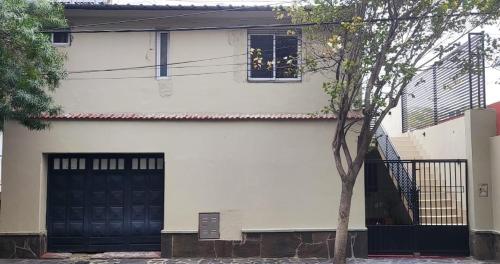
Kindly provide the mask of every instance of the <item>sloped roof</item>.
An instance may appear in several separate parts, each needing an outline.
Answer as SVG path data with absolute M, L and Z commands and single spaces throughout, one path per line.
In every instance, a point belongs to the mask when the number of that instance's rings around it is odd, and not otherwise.
M 211 10 L 246 11 L 271 11 L 279 5 L 274 7 L 269 5 L 167 5 L 162 5 L 124 4 L 110 4 L 102 3 L 82 2 L 76 3 L 64 3 L 65 9 L 80 9 L 103 10 L 197 10 L 202 11 L 207 10 L 207 11 Z

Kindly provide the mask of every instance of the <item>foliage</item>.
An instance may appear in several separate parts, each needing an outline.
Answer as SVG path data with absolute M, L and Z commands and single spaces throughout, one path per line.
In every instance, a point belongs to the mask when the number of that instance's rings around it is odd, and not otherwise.
M 64 57 L 51 45 L 50 36 L 40 32 L 46 28 L 60 28 L 66 26 L 62 5 L 44 0 L 31 1 L 27 0 L 0 0 L 0 119 L 5 120 L 16 120 L 31 129 L 42 129 L 47 127 L 48 123 L 33 118 L 44 113 L 53 115 L 58 113 L 60 109 L 52 100 L 49 93 L 57 87 L 60 81 L 65 75 L 63 68 Z
M 323 111 L 337 114 L 338 118 L 332 143 L 335 163 L 342 181 L 341 203 L 339 209 L 339 219 L 336 235 L 334 263 L 345 263 L 345 254 L 350 207 L 353 187 L 375 132 L 384 118 L 392 108 L 396 106 L 406 86 L 422 67 L 428 67 L 424 62 L 434 51 L 439 57 L 453 49 L 455 45 L 447 45 L 446 40 L 451 36 L 468 32 L 471 28 L 496 22 L 499 16 L 500 0 L 316 0 L 312 3 L 308 1 L 300 1 L 288 8 L 276 10 L 278 18 L 290 19 L 294 24 L 311 23 L 315 25 L 303 28 L 306 45 L 305 70 L 322 73 L 329 78 L 322 86 L 329 98 L 329 103 Z M 489 45 L 485 50 L 488 59 L 496 50 L 498 41 L 486 36 Z M 354 132 L 359 135 L 354 150 L 346 140 L 347 135 Z M 352 111 L 361 111 L 363 115 L 362 120 L 351 120 L 348 115 Z

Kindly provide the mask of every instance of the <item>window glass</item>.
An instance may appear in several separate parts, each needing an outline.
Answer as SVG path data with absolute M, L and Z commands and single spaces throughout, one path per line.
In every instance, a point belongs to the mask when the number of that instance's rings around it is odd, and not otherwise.
M 297 58 L 298 52 L 298 41 L 297 37 L 293 36 L 276 36 L 276 72 L 276 78 L 298 78 L 298 62 Z
M 250 77 L 255 78 L 273 78 L 273 49 L 274 35 L 250 35 L 250 66 Z M 261 56 L 262 60 L 257 67 L 256 63 L 253 60 L 260 57 Z M 260 56 L 258 54 L 256 53 L 260 53 Z
M 54 32 L 53 34 L 52 32 L 53 39 L 52 37 L 52 42 L 55 44 L 65 44 L 69 43 L 69 33 L 67 32 Z
M 168 37 L 168 33 L 159 33 L 159 39 L 158 43 L 159 47 L 158 52 L 159 50 L 158 58 L 159 70 L 158 74 L 159 76 L 164 77 L 168 76 L 167 73 L 167 57 Z

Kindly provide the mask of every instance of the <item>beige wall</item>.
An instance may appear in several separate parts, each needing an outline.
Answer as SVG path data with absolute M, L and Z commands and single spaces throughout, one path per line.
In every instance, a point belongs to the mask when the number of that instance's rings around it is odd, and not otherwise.
M 401 110 L 401 100 L 396 107 L 392 109 L 391 108 L 390 114 L 386 115 L 386 116 L 382 122 L 382 126 L 386 131 L 389 136 L 394 137 L 398 137 L 403 135 L 402 131 Z
M 50 130 L 38 132 L 30 131 L 15 123 L 8 122 L 5 129 L 4 186 L 2 205 L 0 212 L 0 233 L 44 232 L 45 228 L 45 216 L 46 178 L 43 153 L 116 152 L 160 152 L 165 154 L 166 163 L 165 178 L 165 232 L 193 232 L 197 230 L 197 213 L 204 211 L 221 211 L 222 239 L 238 239 L 241 231 L 312 230 L 335 229 L 337 220 L 337 209 L 341 187 L 332 158 L 330 144 L 334 123 L 326 121 L 225 121 L 214 122 L 116 121 L 111 122 L 85 121 L 55 121 Z M 355 187 L 350 228 L 361 229 L 365 228 L 363 182 L 361 174 Z M 355 139 L 351 138 L 349 142 L 353 145 Z
M 65 112 L 140 112 L 144 113 L 161 112 L 239 112 L 244 113 L 267 112 L 282 112 L 311 113 L 320 111 L 327 103 L 327 98 L 321 87 L 325 77 L 319 74 L 305 74 L 302 81 L 280 83 L 260 82 L 247 82 L 247 30 L 211 30 L 200 31 L 171 32 L 170 37 L 168 63 L 172 63 L 218 57 L 227 57 L 222 59 L 170 66 L 169 71 L 173 76 L 159 81 L 155 77 L 156 71 L 154 67 L 124 71 L 98 72 L 79 74 L 70 74 L 55 94 L 56 101 L 62 105 Z M 71 46 L 59 48 L 67 55 L 66 69 L 70 72 L 75 71 L 156 65 L 156 32 L 141 32 L 139 33 L 114 33 L 74 34 Z M 212 75 L 184 76 L 177 75 L 206 73 L 220 72 Z M 173 68 L 186 66 L 198 66 L 187 68 Z M 129 77 L 149 77 L 135 79 Z M 121 79 L 101 79 L 103 78 L 123 78 Z
M 490 141 L 491 165 L 491 185 L 490 189 L 492 202 L 493 216 L 493 230 L 500 234 L 500 161 L 500 136 L 490 137 Z
M 496 136 L 496 115 L 495 110 L 487 109 L 481 110 L 468 110 L 465 114 L 465 126 L 466 130 L 465 134 L 466 152 L 469 170 L 468 177 L 469 201 L 469 212 L 470 228 L 477 231 L 491 230 L 493 226 L 493 212 L 492 196 L 490 191 L 487 197 L 480 197 L 479 192 L 480 185 L 487 184 L 490 188 L 492 184 L 490 163 L 496 161 L 491 159 L 490 146 L 490 137 Z
M 413 138 L 415 143 L 418 144 L 420 149 L 423 150 L 422 156 L 427 159 L 466 159 L 465 122 L 465 117 L 460 117 L 439 124 L 434 126 L 405 133 Z

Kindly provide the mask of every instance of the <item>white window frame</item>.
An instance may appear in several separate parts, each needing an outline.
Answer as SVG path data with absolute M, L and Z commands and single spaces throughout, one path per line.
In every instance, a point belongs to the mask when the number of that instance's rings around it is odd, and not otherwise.
M 276 32 L 271 32 L 267 33 L 248 33 L 247 42 L 247 77 L 248 81 L 253 82 L 298 82 L 302 81 L 302 75 L 300 71 L 297 74 L 297 78 L 276 78 L 276 36 L 286 36 L 285 34 L 281 34 Z M 273 35 L 273 78 L 257 78 L 251 77 L 252 64 L 251 53 L 250 51 L 251 47 L 251 36 L 255 36 L 258 35 L 268 35 L 266 36 Z M 297 66 L 300 69 L 302 63 L 301 48 L 301 34 L 297 34 Z
M 53 46 L 70 46 L 72 37 L 70 32 L 54 32 L 50 33 L 51 38 L 51 42 Z M 57 33 L 64 33 L 68 34 L 67 41 L 68 42 L 61 42 L 55 43 L 54 40 L 54 34 Z
M 170 68 L 168 66 L 170 54 L 170 33 L 167 31 L 159 31 L 155 33 L 156 39 L 156 46 L 155 50 L 156 54 L 156 79 L 158 80 L 165 79 L 169 79 L 171 74 L 170 72 Z M 160 50 L 161 40 L 160 35 L 163 34 L 167 34 L 167 41 L 166 46 L 167 44 L 167 75 L 165 76 L 160 76 L 160 72 L 161 56 L 160 58 L 161 53 Z

